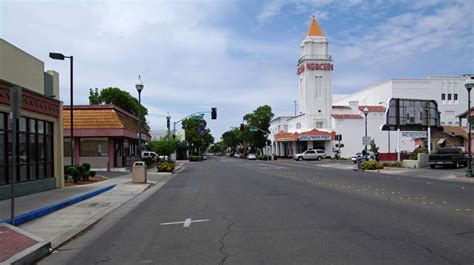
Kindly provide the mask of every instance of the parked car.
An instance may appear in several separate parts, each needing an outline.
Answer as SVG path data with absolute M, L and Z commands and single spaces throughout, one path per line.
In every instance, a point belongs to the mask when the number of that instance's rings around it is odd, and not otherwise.
M 161 161 L 161 157 L 156 153 L 152 151 L 143 151 L 142 154 L 142 158 L 144 158 L 151 157 L 155 162 L 158 159 L 160 159 Z
M 247 157 L 248 160 L 256 160 L 256 155 L 253 153 L 249 153 Z
M 356 153 L 355 155 L 351 157 L 351 160 L 353 163 L 357 163 L 357 160 L 362 158 L 363 157 L 362 153 Z
M 429 160 L 430 168 L 434 168 L 438 165 L 443 166 L 455 166 L 453 167 L 467 166 L 467 157 L 465 153 L 462 149 L 458 148 L 441 148 L 429 154 Z
M 351 157 L 351 161 L 356 164 L 358 159 L 362 159 L 363 158 L 363 154 L 361 153 L 356 153 L 355 155 Z M 375 160 L 375 156 L 369 152 L 367 155 L 367 160 Z
M 306 150 L 305 152 L 297 154 L 294 155 L 293 158 L 300 161 L 303 160 L 321 160 L 326 157 L 325 151 L 320 149 L 309 149 L 311 150 Z

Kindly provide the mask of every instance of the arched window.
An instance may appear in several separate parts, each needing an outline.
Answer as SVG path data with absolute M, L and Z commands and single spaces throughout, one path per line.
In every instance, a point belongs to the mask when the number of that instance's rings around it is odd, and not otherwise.
M 299 129 L 301 128 L 301 123 L 297 122 L 299 123 L 296 123 L 296 128 Z

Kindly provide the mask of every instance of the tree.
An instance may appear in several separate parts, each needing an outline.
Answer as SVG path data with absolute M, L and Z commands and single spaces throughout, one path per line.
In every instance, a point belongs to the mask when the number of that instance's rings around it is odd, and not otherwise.
M 268 132 L 270 126 L 270 122 L 274 115 L 270 106 L 264 105 L 259 107 L 250 114 L 246 114 L 243 118 L 249 127 L 250 126 L 256 127 L 264 131 Z M 259 130 L 256 132 L 252 132 L 250 139 L 250 144 L 254 147 L 261 149 L 266 146 L 266 134 Z
M 222 142 L 226 148 L 230 148 L 233 151 L 235 151 L 238 145 L 241 144 L 241 141 L 239 133 L 240 133 L 239 129 L 235 128 L 235 129 L 230 130 L 223 133 L 221 137 L 222 138 Z
M 94 88 L 96 89 L 94 91 L 91 87 L 90 89 L 89 94 L 89 104 L 92 105 L 98 105 L 102 103 L 100 98 L 100 94 L 99 93 L 98 88 Z
M 214 141 L 214 137 L 210 133 L 210 129 L 205 129 L 204 135 L 200 136 L 199 128 L 200 124 L 206 125 L 207 124 L 205 120 L 196 120 L 189 118 L 182 121 L 182 127 L 185 132 L 185 139 L 190 146 L 191 155 L 195 155 L 199 153 L 199 148 L 201 152 L 206 150 Z
M 379 161 L 379 148 L 376 144 L 374 140 L 371 140 L 370 145 L 370 153 L 371 151 L 376 161 Z
M 209 152 L 214 153 L 224 153 L 227 148 L 223 142 L 221 141 L 215 143 L 209 147 Z
M 94 90 L 90 89 L 89 102 L 91 104 L 113 104 L 136 116 L 138 116 L 140 109 L 140 114 L 144 127 L 147 128 L 148 126 L 146 122 L 146 115 L 148 115 L 148 110 L 144 106 L 139 104 L 138 100 L 127 92 L 116 87 L 108 87 L 100 90 L 100 94 L 97 88 Z
M 152 150 L 158 154 L 163 155 L 167 155 L 169 158 L 171 154 L 175 152 L 179 144 L 179 139 L 174 139 L 170 137 L 164 136 L 166 137 L 162 137 L 158 140 L 153 140 L 149 142 L 149 145 Z

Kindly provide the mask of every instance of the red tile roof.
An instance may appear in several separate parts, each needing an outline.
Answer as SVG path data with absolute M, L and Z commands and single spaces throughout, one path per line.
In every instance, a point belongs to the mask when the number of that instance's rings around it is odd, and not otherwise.
M 357 114 L 332 114 L 331 116 L 336 119 L 363 119 L 361 115 Z
M 133 132 L 138 132 L 138 119 L 131 114 L 113 105 L 91 105 L 87 106 L 75 106 L 74 111 L 74 129 L 126 129 Z M 70 129 L 70 110 L 68 106 L 65 106 L 63 113 L 64 122 L 62 127 L 65 129 Z
M 386 110 L 387 109 L 383 106 L 367 106 L 367 107 L 370 113 L 371 112 L 385 112 Z M 359 111 L 363 112 L 366 106 L 359 106 Z

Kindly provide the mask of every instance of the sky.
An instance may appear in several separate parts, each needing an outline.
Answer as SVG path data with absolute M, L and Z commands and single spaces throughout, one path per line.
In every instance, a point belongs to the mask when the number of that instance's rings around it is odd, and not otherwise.
M 152 130 L 165 130 L 168 112 L 174 122 L 194 112 L 209 110 L 217 106 L 218 120 L 210 120 L 210 114 L 205 115 L 208 125 L 217 141 L 224 131 L 240 124 L 244 115 L 265 104 L 270 105 L 276 116 L 293 114 L 298 87 L 296 72 L 296 64 L 299 57 L 299 45 L 306 35 L 313 14 L 329 41 L 329 51 L 333 59 L 334 68 L 332 85 L 334 94 L 348 94 L 391 78 L 425 78 L 429 76 L 459 76 L 474 71 L 474 0 L 376 0 L 372 1 L 352 0 L 270 0 L 266 1 L 238 0 L 87 1 L 16 1 L 0 0 L 0 37 L 45 62 L 45 70 L 53 69 L 60 73 L 61 100 L 69 105 L 69 62 L 48 59 L 48 52 L 58 52 L 74 56 L 74 104 L 88 104 L 89 88 L 119 87 L 137 96 L 134 84 L 140 74 L 145 85 L 142 95 L 142 102 L 149 112 L 147 119 Z

